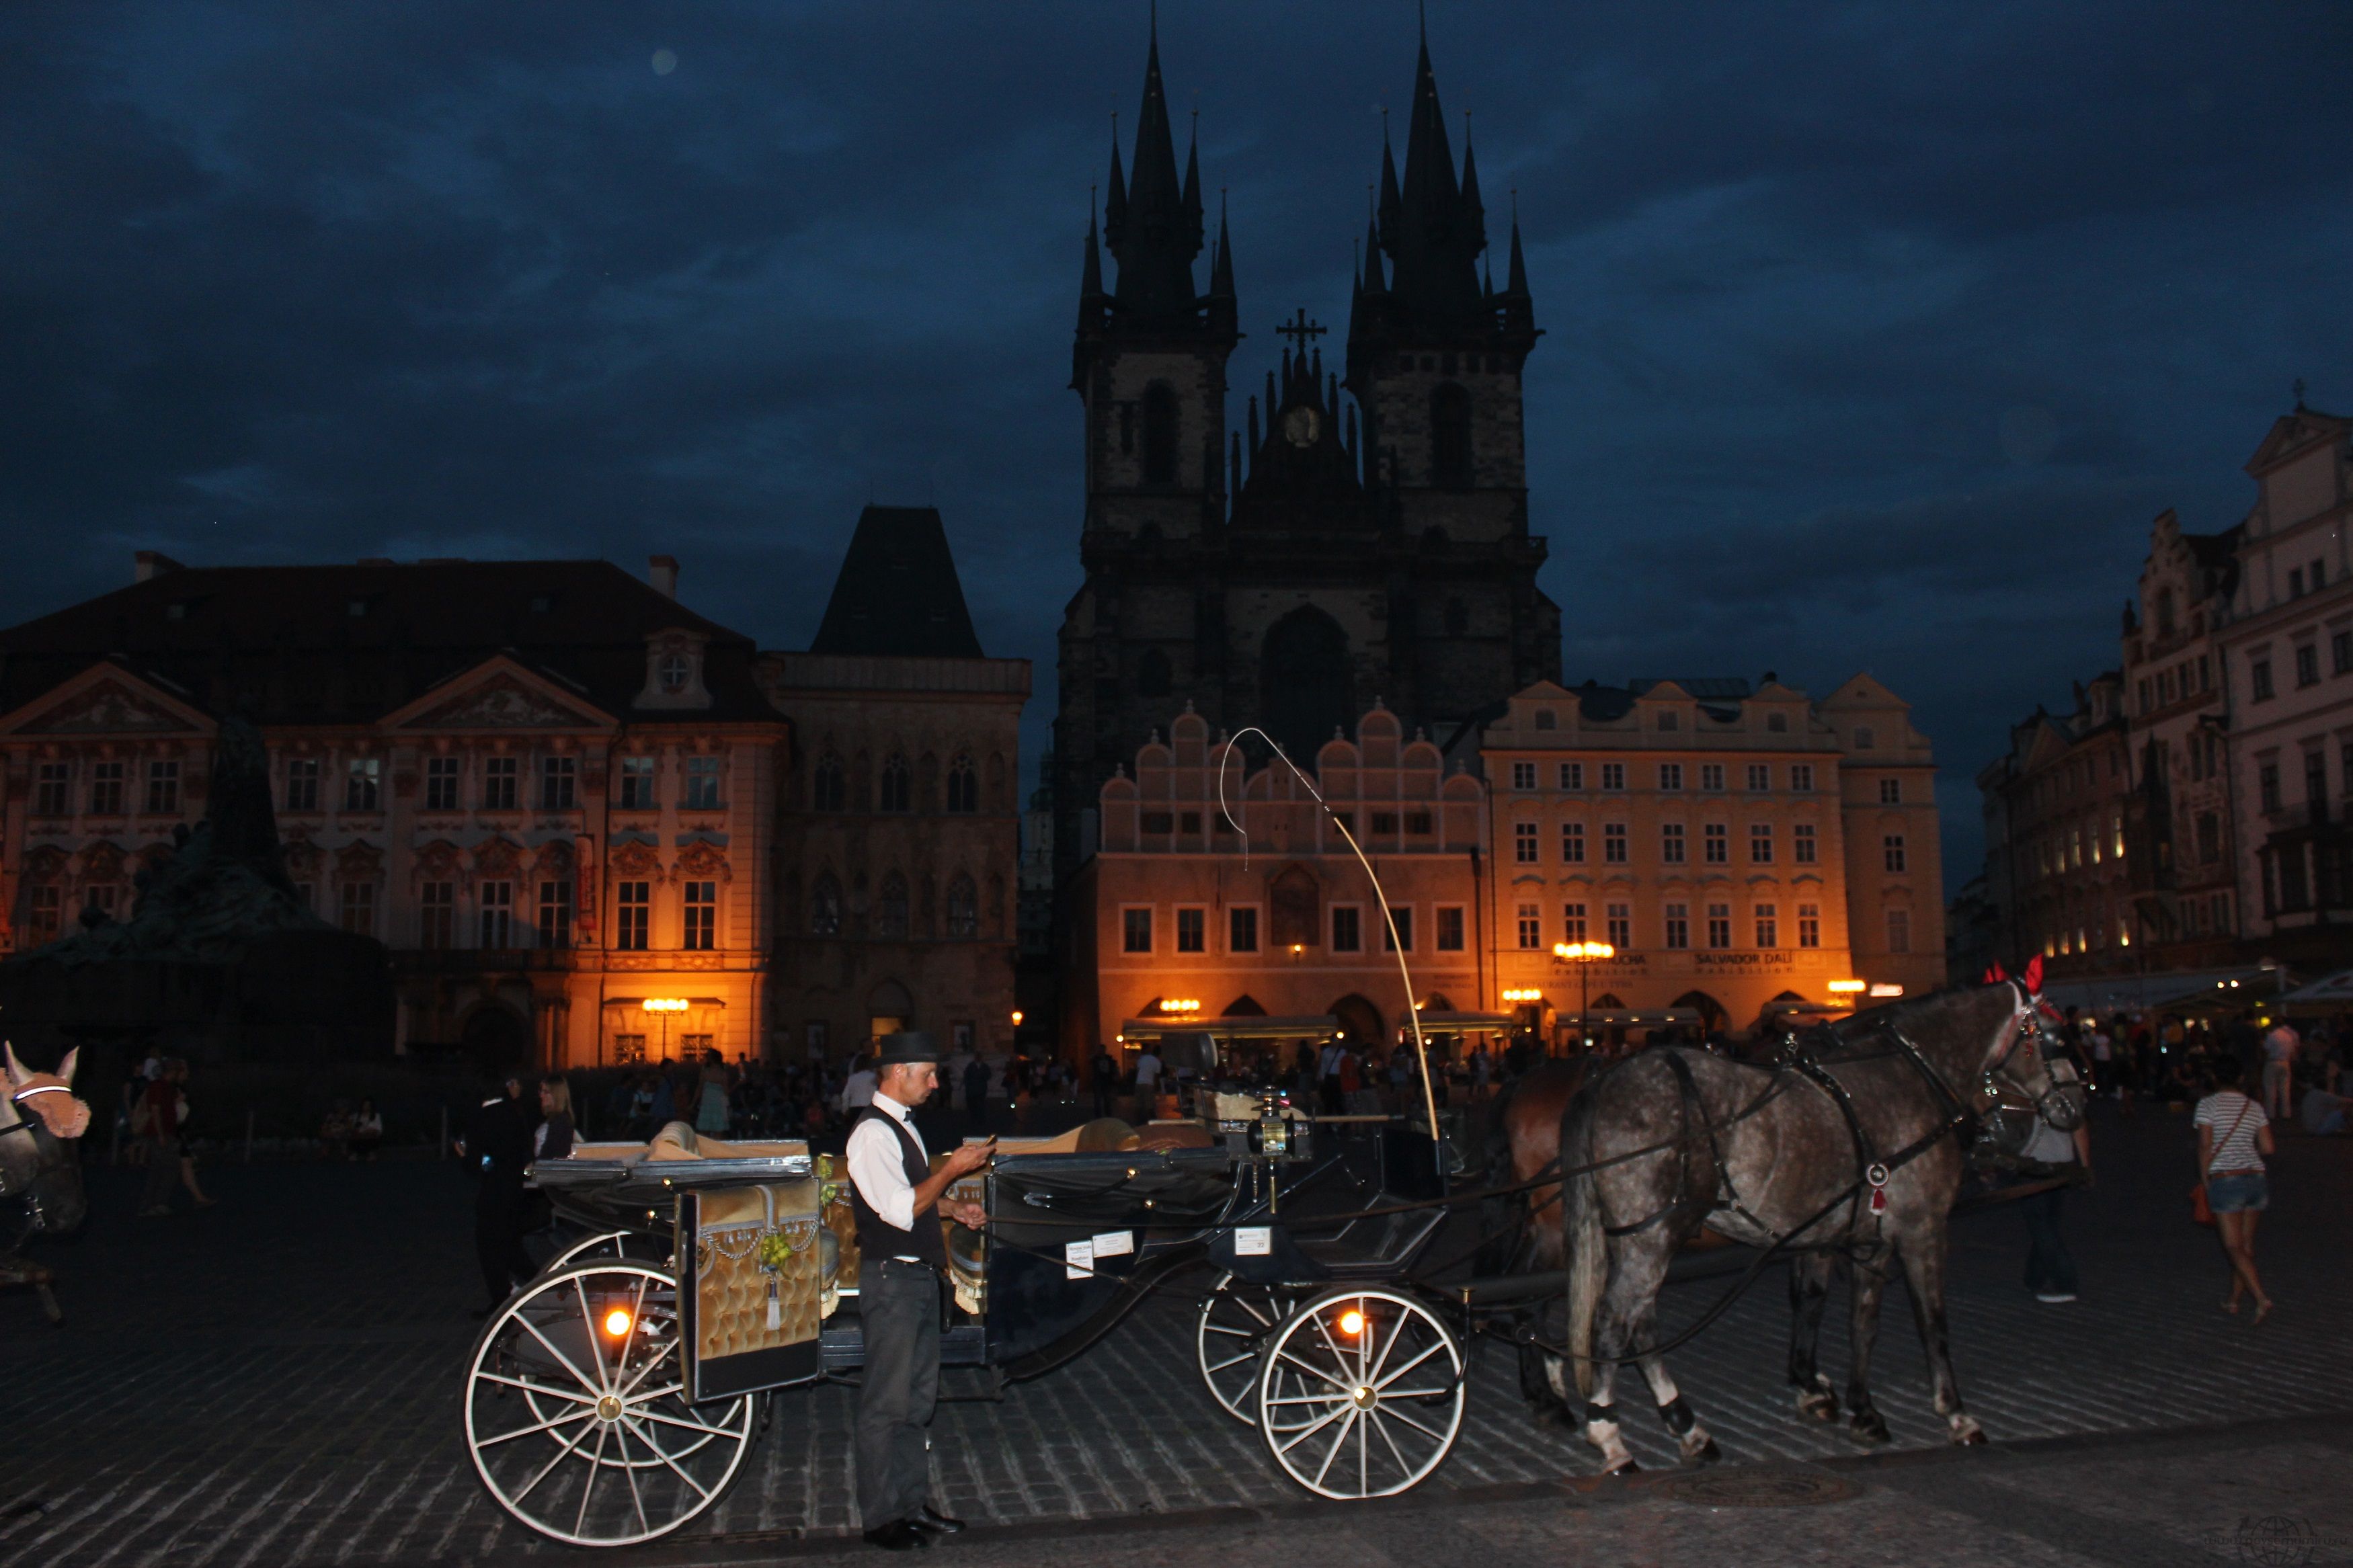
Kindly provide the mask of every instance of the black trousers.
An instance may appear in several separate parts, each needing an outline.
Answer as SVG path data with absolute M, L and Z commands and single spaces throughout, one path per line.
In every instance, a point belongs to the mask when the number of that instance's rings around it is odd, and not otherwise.
M 526 1193 L 519 1179 L 503 1179 L 494 1174 L 484 1177 L 477 1194 L 476 1242 L 478 1259 L 491 1303 L 503 1302 L 518 1280 L 529 1279 L 536 1270 L 522 1247 L 522 1238 L 527 1214 Z
M 872 1529 L 913 1516 L 929 1499 L 928 1428 L 935 1410 L 940 1361 L 941 1304 L 939 1277 L 926 1265 L 887 1259 L 866 1264 L 860 1281 L 860 1307 L 864 1349 L 864 1365 L 856 1428 L 857 1485 L 862 1528 Z
M 2029 1290 L 2073 1293 L 2078 1286 L 2077 1268 L 2060 1231 L 2065 1188 L 2056 1188 L 2018 1200 L 2030 1241 L 2025 1282 Z

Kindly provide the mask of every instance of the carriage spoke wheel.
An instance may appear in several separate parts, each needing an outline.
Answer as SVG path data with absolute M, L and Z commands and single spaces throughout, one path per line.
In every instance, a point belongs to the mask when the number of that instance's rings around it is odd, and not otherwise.
M 1228 1274 L 1221 1276 L 1200 1304 L 1196 1329 L 1197 1363 L 1208 1391 L 1227 1414 L 1244 1423 L 1255 1422 L 1254 1399 L 1261 1354 L 1267 1336 L 1292 1309 L 1293 1293 L 1250 1284 Z
M 583 1262 L 533 1280 L 493 1315 L 474 1345 L 465 1389 L 465 1432 L 471 1461 L 487 1489 L 507 1513 L 539 1534 L 573 1545 L 623 1545 L 650 1540 L 678 1529 L 717 1501 L 738 1472 L 756 1434 L 753 1395 L 691 1406 L 682 1397 L 676 1279 L 662 1267 L 627 1259 Z
M 595 1261 L 631 1260 L 660 1265 L 669 1263 L 672 1245 L 666 1239 L 643 1233 L 628 1231 L 609 1231 L 586 1235 L 569 1243 L 555 1254 L 540 1271 L 546 1276 L 581 1263 Z
M 1350 1500 L 1398 1494 L 1424 1480 L 1449 1454 L 1459 1431 L 1465 1403 L 1463 1349 L 1441 1320 L 1412 1296 L 1385 1289 L 1332 1289 L 1300 1305 L 1270 1337 L 1261 1355 L 1253 1401 L 1261 1435 L 1271 1454 L 1292 1479 L 1322 1498 Z

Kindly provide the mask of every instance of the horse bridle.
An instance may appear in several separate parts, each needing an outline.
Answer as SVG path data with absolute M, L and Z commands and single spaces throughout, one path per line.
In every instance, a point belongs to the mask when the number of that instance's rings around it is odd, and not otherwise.
M 2024 1095 L 2030 1092 L 2015 1075 L 2004 1070 L 2021 1045 L 2031 1038 L 2038 1058 L 2052 1079 L 2051 1088 L 2040 1095 L 2029 1095 L 2037 1114 L 2051 1121 L 2051 1103 L 2077 1083 L 2074 1064 L 2063 1050 L 2056 1049 L 2042 1024 L 2047 1005 L 2014 976 L 2003 982 L 2011 987 L 2019 1004 L 2012 1015 L 2010 1037 L 1980 1072 L 1980 1087 L 1990 1096 L 1999 1100 L 1998 1075 Z

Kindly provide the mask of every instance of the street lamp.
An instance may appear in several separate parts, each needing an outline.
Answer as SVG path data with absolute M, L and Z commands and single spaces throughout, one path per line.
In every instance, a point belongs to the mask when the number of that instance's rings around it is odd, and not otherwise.
M 668 1027 L 670 1015 L 684 1013 L 690 1005 L 689 999 L 679 997 L 646 997 L 641 1003 L 642 1011 L 661 1016 L 661 1061 L 668 1063 Z
M 1555 943 L 1552 952 L 1556 960 L 1576 963 L 1580 979 L 1579 1037 L 1581 1048 L 1589 1051 L 1592 1044 L 1589 1032 L 1589 965 L 1592 962 L 1611 959 L 1615 954 L 1614 946 L 1606 942 L 1579 942 Z

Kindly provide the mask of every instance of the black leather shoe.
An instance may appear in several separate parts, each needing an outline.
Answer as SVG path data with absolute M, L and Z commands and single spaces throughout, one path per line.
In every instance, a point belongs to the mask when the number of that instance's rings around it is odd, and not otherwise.
M 926 1505 L 907 1521 L 921 1529 L 942 1534 L 954 1534 L 965 1529 L 964 1521 L 945 1515 Z
M 863 1531 L 863 1537 L 868 1543 L 886 1550 L 902 1551 L 929 1547 L 930 1539 L 910 1521 L 902 1520 Z

